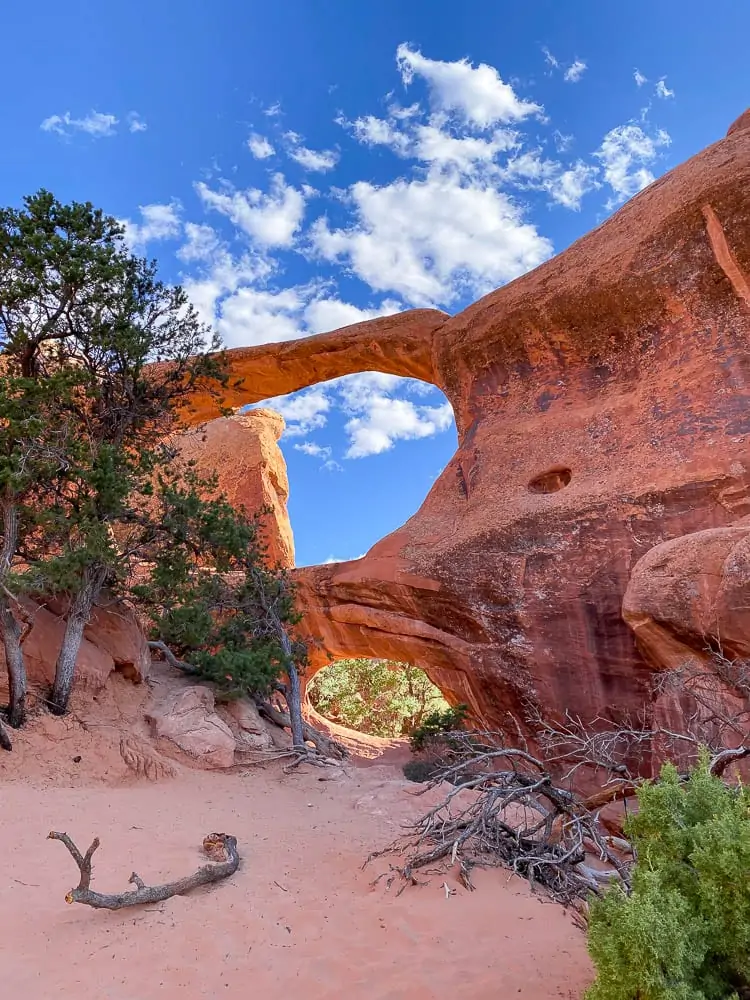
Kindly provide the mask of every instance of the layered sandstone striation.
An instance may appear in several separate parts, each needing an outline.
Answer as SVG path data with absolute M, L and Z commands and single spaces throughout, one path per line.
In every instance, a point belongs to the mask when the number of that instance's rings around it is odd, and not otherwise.
M 285 427 L 283 417 L 271 409 L 256 409 L 226 418 L 213 419 L 194 431 L 177 436 L 175 442 L 184 458 L 193 461 L 198 472 L 204 476 L 216 475 L 220 491 L 225 494 L 232 505 L 253 515 L 263 508 L 269 512 L 262 518 L 262 532 L 269 560 L 288 568 L 294 566 L 294 541 L 287 511 L 289 487 L 285 462 L 278 443 Z
M 358 561 L 297 571 L 307 630 L 322 643 L 314 651 L 314 665 L 324 665 L 327 655 L 388 657 L 418 664 L 452 699 L 466 701 L 485 725 L 500 726 L 528 700 L 549 715 L 568 709 L 585 719 L 637 709 L 650 699 L 654 657 L 643 656 L 621 609 L 633 566 L 654 546 L 693 532 L 726 528 L 750 511 L 749 401 L 750 253 L 750 120 L 745 114 L 723 139 L 645 189 L 597 229 L 536 270 L 487 296 L 454 318 L 429 309 L 407 312 L 306 340 L 231 351 L 233 405 L 245 404 L 347 373 L 375 370 L 420 378 L 441 387 L 453 406 L 459 434 L 459 448 L 415 515 Z M 198 401 L 201 415 L 211 415 L 209 398 Z

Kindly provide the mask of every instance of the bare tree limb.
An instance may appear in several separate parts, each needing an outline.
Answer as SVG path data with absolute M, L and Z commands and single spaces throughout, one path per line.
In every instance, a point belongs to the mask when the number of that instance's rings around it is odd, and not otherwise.
M 117 894 L 105 894 L 90 889 L 92 856 L 101 844 L 96 837 L 84 855 L 66 833 L 52 831 L 48 835 L 48 839 L 58 840 L 64 844 L 77 864 L 80 874 L 79 884 L 68 892 L 65 898 L 68 903 L 81 903 L 95 908 L 115 910 L 127 907 L 159 902 L 177 895 L 182 895 L 195 888 L 227 878 L 236 872 L 240 862 L 236 838 L 230 835 L 213 833 L 204 838 L 203 847 L 207 854 L 215 858 L 220 851 L 225 860 L 204 866 L 191 875 L 171 883 L 151 887 L 146 885 L 137 873 L 133 872 L 128 881 L 137 888 Z
M 188 674 L 196 675 L 199 673 L 195 667 L 185 661 L 178 658 L 165 642 L 158 640 L 152 640 L 147 643 L 150 649 L 161 652 L 168 664 L 176 669 Z

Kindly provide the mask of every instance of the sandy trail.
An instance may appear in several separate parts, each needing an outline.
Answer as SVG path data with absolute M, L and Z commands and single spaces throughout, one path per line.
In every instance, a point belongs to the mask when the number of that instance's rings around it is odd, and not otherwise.
M 47 719 L 42 749 L 19 746 L 21 767 L 0 767 L 0 974 L 3 996 L 40 1000 L 71 998 L 82 1000 L 196 1000 L 200 998 L 355 998 L 359 1000 L 493 1000 L 511 995 L 533 999 L 579 996 L 591 976 L 583 938 L 563 910 L 532 897 L 524 883 L 499 872 L 477 873 L 478 892 L 469 893 L 449 878 L 457 893 L 446 900 L 441 878 L 398 896 L 370 886 L 373 873 L 359 871 L 363 858 L 392 838 L 399 823 L 422 807 L 394 764 L 348 768 L 348 775 L 322 782 L 320 770 L 284 776 L 277 765 L 236 773 L 181 772 L 177 778 L 153 784 L 129 776 L 111 743 L 68 727 L 64 744 L 51 743 L 49 729 L 62 723 Z M 94 887 L 107 891 L 121 890 L 134 868 L 148 884 L 173 879 L 206 863 L 199 846 L 204 835 L 214 831 L 234 833 L 244 860 L 238 873 L 226 883 L 151 907 L 110 913 L 64 904 L 65 892 L 79 880 L 75 865 L 61 844 L 44 839 L 49 829 L 67 831 L 84 849 L 96 834 L 103 844 L 96 856 Z

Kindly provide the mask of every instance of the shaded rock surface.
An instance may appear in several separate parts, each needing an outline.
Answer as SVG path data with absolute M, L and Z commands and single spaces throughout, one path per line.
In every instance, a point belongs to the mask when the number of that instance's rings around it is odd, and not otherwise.
M 312 668 L 342 656 L 388 657 L 417 664 L 453 701 L 467 701 L 482 724 L 500 727 L 529 700 L 548 716 L 567 708 L 584 719 L 636 710 L 652 698 L 653 659 L 643 657 L 620 610 L 632 568 L 650 548 L 682 535 L 729 526 L 750 511 L 749 405 L 750 265 L 750 130 L 743 115 L 724 138 L 649 186 L 605 222 L 563 253 L 451 318 L 435 310 L 411 311 L 295 342 L 228 351 L 235 383 L 228 401 L 239 406 L 349 373 L 374 370 L 423 379 L 441 388 L 454 407 L 459 447 L 414 517 L 357 561 L 298 570 L 305 626 L 320 642 Z M 198 400 L 200 416 L 212 415 L 211 400 Z
M 75 688 L 95 693 L 102 689 L 113 672 L 118 671 L 129 680 L 139 684 L 149 675 L 151 661 L 150 653 L 144 636 L 133 610 L 126 605 L 115 603 L 95 608 L 90 622 L 86 626 L 76 665 Z M 65 603 L 52 598 L 42 605 L 26 598 L 23 602 L 25 620 L 30 627 L 23 641 L 23 647 L 30 686 L 49 686 L 54 679 L 55 665 L 62 642 L 65 628 Z M 3 650 L 0 644 L 0 686 L 7 683 Z

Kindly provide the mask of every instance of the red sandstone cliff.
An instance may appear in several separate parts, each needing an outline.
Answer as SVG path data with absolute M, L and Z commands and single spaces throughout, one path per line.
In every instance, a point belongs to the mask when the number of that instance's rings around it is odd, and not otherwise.
M 687 533 L 729 525 L 750 510 L 749 405 L 750 266 L 750 117 L 737 120 L 728 136 L 654 183 L 599 227 L 547 264 L 487 296 L 456 317 L 420 309 L 304 340 L 228 352 L 236 380 L 230 401 L 238 406 L 348 373 L 372 369 L 429 380 L 446 392 L 456 415 L 460 447 L 415 516 L 356 562 L 298 570 L 306 627 L 324 643 L 317 663 L 329 654 L 391 657 L 420 664 L 451 697 L 468 701 L 485 724 L 499 725 L 528 698 L 547 714 L 569 709 L 585 718 L 637 708 L 650 699 L 652 663 L 643 658 L 620 611 L 632 567 L 652 546 Z M 211 401 L 199 400 L 203 416 L 210 415 Z

